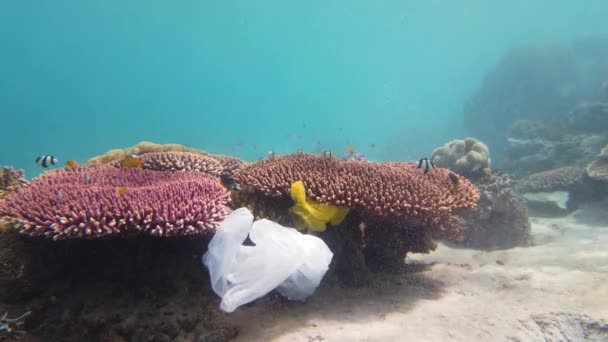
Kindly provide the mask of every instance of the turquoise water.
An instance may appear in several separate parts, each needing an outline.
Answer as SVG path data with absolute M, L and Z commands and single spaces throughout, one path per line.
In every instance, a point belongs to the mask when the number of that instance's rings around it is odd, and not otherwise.
M 0 151 L 0 163 L 25 169 L 29 177 L 41 172 L 34 160 L 39 154 L 54 154 L 63 163 L 70 158 L 82 161 L 112 148 L 125 147 L 143 140 L 165 143 L 176 143 L 253 160 L 273 149 L 277 154 L 303 150 L 328 149 L 341 152 L 350 144 L 373 160 L 418 158 L 429 155 L 435 146 L 466 134 L 461 118 L 463 102 L 474 92 L 487 69 L 513 44 L 565 40 L 588 34 L 608 33 L 608 4 L 607 0 L 563 1 L 499 0 L 339 1 L 116 1 L 69 1 L 63 0 L 15 1 L 0 1 L 0 97 L 3 145 Z

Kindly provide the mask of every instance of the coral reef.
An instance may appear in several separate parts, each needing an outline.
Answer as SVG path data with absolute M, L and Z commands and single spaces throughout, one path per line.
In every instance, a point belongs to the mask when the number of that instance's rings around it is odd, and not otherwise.
M 559 121 L 564 128 L 573 132 L 590 133 L 604 133 L 608 132 L 608 103 L 602 102 L 583 102 L 577 106 Z
M 222 164 L 215 159 L 207 156 L 190 152 L 152 152 L 143 154 L 139 157 L 142 161 L 142 168 L 157 171 L 177 171 L 181 172 L 188 171 L 202 172 L 216 177 L 220 176 L 223 170 Z
M 373 270 L 390 270 L 402 267 L 403 261 L 407 253 L 427 253 L 436 249 L 436 244 L 433 240 L 432 232 L 424 227 L 419 225 L 414 222 L 410 222 L 402 218 L 388 217 L 382 217 L 375 215 L 371 215 L 362 218 L 359 228 L 361 233 L 361 242 L 366 264 Z
M 581 168 L 573 166 L 566 166 L 532 174 L 517 183 L 517 190 L 521 192 L 540 192 L 571 191 L 582 184 L 583 180 L 584 170 Z
M 608 59 L 605 48 L 606 39 L 599 39 L 583 38 L 560 44 L 539 44 L 515 46 L 505 53 L 495 67 L 488 71 L 480 87 L 464 106 L 465 124 L 469 132 L 482 140 L 492 147 L 494 160 L 501 161 L 506 143 L 505 136 L 510 126 L 518 120 L 530 120 L 543 122 L 550 121 L 567 112 L 583 101 L 601 100 L 601 92 L 597 92 L 605 81 L 608 70 Z
M 234 178 L 247 191 L 258 191 L 265 196 L 278 197 L 289 197 L 292 182 L 300 181 L 304 183 L 308 197 L 316 202 L 358 209 L 379 215 L 403 215 L 429 223 L 440 223 L 448 218 L 453 210 L 474 207 L 478 199 L 477 190 L 469 181 L 460 176 L 456 176 L 459 182 L 457 191 L 452 191 L 450 187 L 453 181 L 448 170 L 438 168 L 426 175 L 412 163 L 380 164 L 358 161 L 346 161 L 338 158 L 305 154 L 296 154 L 283 156 L 256 162 L 242 168 L 235 173 Z
M 150 142 L 141 142 L 133 146 L 122 149 L 114 149 L 109 151 L 102 155 L 89 159 L 89 164 L 106 164 L 115 161 L 121 160 L 129 156 L 135 155 L 138 156 L 148 153 L 159 152 L 186 152 L 198 154 L 214 159 L 222 165 L 221 176 L 230 176 L 237 170 L 246 163 L 238 158 L 231 156 L 217 155 L 178 144 L 158 144 Z
M 16 170 L 9 166 L 0 166 L 0 200 L 7 194 L 28 183 L 25 178 L 23 170 Z
M 518 182 L 516 189 L 526 199 L 529 210 L 536 216 L 563 216 L 574 210 L 579 206 L 580 202 L 585 200 L 591 189 L 586 185 L 584 177 L 584 169 L 574 166 L 565 166 L 532 174 L 524 178 Z
M 600 151 L 596 158 L 587 165 L 585 169 L 585 173 L 588 178 L 594 181 L 604 182 L 608 182 L 608 145 L 605 145 Z
M 470 176 L 482 169 L 489 169 L 490 165 L 490 160 L 488 147 L 480 141 L 474 138 L 469 137 L 461 140 L 454 140 L 434 150 L 432 154 L 431 159 L 437 167 L 447 168 L 464 176 Z
M 528 244 L 530 240 L 530 225 L 526 202 L 512 191 L 512 182 L 509 176 L 495 172 L 485 177 L 479 178 L 474 182 L 480 193 L 480 199 L 476 208 L 465 210 L 458 215 L 465 220 L 464 238 L 458 244 L 463 246 L 488 250 L 509 248 Z
M 11 319 L 30 309 L 31 314 L 25 318 L 23 326 L 18 328 L 27 331 L 21 338 L 37 341 L 94 341 L 101 340 L 124 341 L 168 341 L 173 340 L 226 341 L 234 338 L 238 333 L 229 320 L 217 313 L 217 299 L 210 289 L 208 274 L 202 270 L 200 259 L 209 236 L 192 236 L 161 239 L 145 236 L 140 236 L 127 239 L 75 239 L 54 241 L 47 239 L 35 239 L 14 232 L 0 236 L 0 298 L 9 306 Z
M 599 133 L 583 132 L 577 132 L 570 129 L 567 124 L 556 121 L 543 123 L 529 121 L 517 122 L 512 129 L 508 140 L 503 159 L 498 166 L 516 176 L 524 176 L 534 173 L 566 166 L 579 165 L 584 165 L 592 160 L 597 150 L 608 142 L 608 132 Z
M 212 230 L 226 215 L 226 204 L 229 199 L 229 195 L 216 179 L 201 173 L 176 173 L 152 171 L 133 168 L 115 168 L 100 166 L 89 166 L 54 170 L 46 173 L 18 191 L 8 195 L 0 208 L 0 216 L 13 225 L 22 233 L 33 236 L 45 236 L 56 239 L 89 237 L 93 238 L 118 234 L 125 235 L 141 233 L 162 236 L 196 234 Z
M 287 213 L 293 202 L 290 196 L 291 186 L 299 181 L 304 185 L 307 199 L 322 205 L 332 205 L 351 209 L 342 223 L 337 222 L 328 229 L 320 234 L 334 253 L 334 260 L 330 268 L 344 283 L 358 285 L 366 283 L 371 271 L 390 269 L 394 266 L 404 267 L 403 260 L 407 252 L 426 253 L 436 248 L 433 239 L 458 239 L 462 234 L 462 221 L 453 214 L 459 210 L 475 206 L 479 195 L 474 185 L 463 177 L 444 169 L 436 168 L 426 174 L 414 164 L 393 162 L 375 163 L 365 161 L 347 160 L 326 155 L 321 156 L 298 153 L 293 155 L 277 156 L 251 164 L 237 171 L 233 179 L 241 185 L 242 191 L 233 191 L 232 196 L 234 206 L 245 205 L 258 217 L 271 219 L 287 226 L 291 226 L 298 221 Z

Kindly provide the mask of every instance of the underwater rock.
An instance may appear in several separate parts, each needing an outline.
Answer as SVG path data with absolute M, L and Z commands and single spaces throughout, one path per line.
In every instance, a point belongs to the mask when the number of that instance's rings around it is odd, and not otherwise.
M 431 159 L 437 167 L 447 168 L 466 177 L 469 177 L 476 174 L 481 170 L 490 168 L 490 160 L 488 147 L 482 142 L 474 138 L 469 137 L 461 140 L 454 140 L 434 150 L 432 154 Z
M 512 336 L 508 336 L 507 339 L 513 341 L 526 340 L 534 340 L 551 342 L 568 341 L 584 341 L 595 342 L 608 341 L 608 322 L 604 319 L 595 319 L 584 314 L 563 312 L 553 312 L 544 314 L 532 314 L 528 320 L 521 320 L 517 330 L 519 334 Z
M 201 271 L 200 255 L 204 253 L 205 237 L 186 237 L 159 239 L 150 237 L 139 237 L 130 239 L 70 240 L 55 241 L 38 238 L 32 238 L 14 233 L 10 240 L 5 240 L 5 235 L 0 236 L 1 260 L 12 260 L 12 274 L 3 266 L 0 294 L 5 302 L 10 302 L 13 306 L 27 308 L 33 312 L 27 319 L 25 327 L 28 337 L 42 336 L 45 341 L 73 341 L 98 340 L 100 336 L 129 341 L 146 341 L 167 338 L 172 341 L 179 337 L 208 336 L 223 337 L 217 341 L 226 341 L 235 337 L 238 331 L 216 311 L 217 301 L 211 292 L 207 273 Z
M 466 210 L 459 214 L 465 221 L 464 239 L 460 242 L 450 242 L 462 246 L 487 250 L 502 249 L 525 245 L 530 242 L 530 225 L 527 208 L 524 200 L 512 192 L 512 181 L 508 175 L 494 173 L 474 181 L 480 192 L 480 199 L 477 208 Z
M 592 160 L 597 150 L 608 142 L 608 135 L 584 133 L 578 134 L 571 134 L 562 131 L 556 140 L 540 137 L 531 133 L 532 137 L 509 137 L 504 155 L 498 166 L 504 170 L 517 177 L 526 176 L 534 173 L 571 165 L 584 165 Z
M 604 134 L 608 132 L 608 103 L 604 102 L 585 102 L 576 106 L 574 110 L 570 111 L 562 120 L 562 125 L 571 132 L 592 133 L 596 134 L 600 133 Z

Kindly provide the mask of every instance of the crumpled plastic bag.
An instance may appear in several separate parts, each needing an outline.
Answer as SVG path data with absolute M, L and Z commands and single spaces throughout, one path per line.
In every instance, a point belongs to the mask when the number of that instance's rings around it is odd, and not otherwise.
M 291 300 L 303 300 L 313 294 L 329 267 L 333 254 L 322 240 L 314 236 L 303 234 L 293 228 L 284 227 L 275 222 L 264 219 L 253 222 L 253 215 L 245 207 L 234 211 L 221 223 L 209 245 L 208 250 L 202 257 L 203 262 L 209 270 L 212 288 L 222 299 L 220 309 L 226 312 L 232 312 L 241 306 L 265 295 L 275 289 L 282 295 Z M 244 246 L 243 243 L 248 236 L 255 246 Z

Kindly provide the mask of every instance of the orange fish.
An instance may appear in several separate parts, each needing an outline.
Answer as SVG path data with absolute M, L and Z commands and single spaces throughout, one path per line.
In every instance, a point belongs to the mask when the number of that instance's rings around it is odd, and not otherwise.
M 120 166 L 123 167 L 142 168 L 143 164 L 143 163 L 142 159 L 136 156 L 127 156 L 127 157 L 122 160 L 121 159 Z
M 354 154 L 355 150 L 355 148 L 351 146 L 349 146 L 344 149 L 351 154 Z
M 70 160 L 66 162 L 66 165 L 71 168 L 77 167 L 80 164 L 74 160 Z
M 118 196 L 122 195 L 127 191 L 127 187 L 126 186 L 122 186 L 118 188 L 117 193 Z

